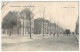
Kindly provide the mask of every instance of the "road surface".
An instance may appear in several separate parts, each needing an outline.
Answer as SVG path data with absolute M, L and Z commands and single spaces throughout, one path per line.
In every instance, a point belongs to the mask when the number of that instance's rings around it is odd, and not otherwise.
M 57 37 L 59 36 L 51 37 L 53 36 L 46 38 L 46 37 L 39 39 L 35 39 L 31 41 L 27 41 L 19 43 L 10 44 L 8 43 L 9 44 L 5 43 L 7 44 L 3 43 L 2 46 L 2 50 L 5 51 L 78 51 L 79 49 L 79 43 L 77 43 L 77 40 L 75 36 L 73 35 L 69 35 L 71 36 L 61 36 Z M 7 41 L 7 40 L 6 39 L 6 41 Z

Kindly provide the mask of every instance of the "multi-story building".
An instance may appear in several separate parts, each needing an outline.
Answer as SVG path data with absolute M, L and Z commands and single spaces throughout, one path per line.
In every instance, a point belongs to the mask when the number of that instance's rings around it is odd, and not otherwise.
M 49 33 L 49 29 L 48 28 L 49 28 L 49 21 L 48 20 L 43 20 L 43 18 L 38 18 L 34 20 L 34 34 L 42 34 L 44 32 L 45 34 L 48 34 Z M 43 23 L 45 23 L 43 24 Z M 44 21 L 44 22 L 43 22 Z M 44 25 L 44 26 L 43 26 Z M 44 29 L 43 29 L 44 28 Z
M 56 23 L 50 23 L 50 21 L 44 19 L 44 26 L 43 26 L 43 18 L 38 18 L 34 20 L 34 32 L 35 34 L 43 34 L 43 32 L 46 34 L 53 34 L 53 33 L 57 33 L 60 34 L 60 33 L 63 33 L 64 31 L 63 28 L 59 27 L 58 25 L 56 25 Z M 43 27 L 45 27 L 43 28 Z M 44 30 L 44 31 L 43 31 Z
M 24 34 L 29 34 L 30 32 L 30 19 L 31 21 L 31 33 L 33 33 L 34 25 L 34 17 L 30 17 L 31 15 L 33 15 L 28 13 L 30 12 L 29 9 L 26 8 L 19 13 L 20 15 L 19 21 L 21 22 L 21 27 L 19 28 L 21 28 L 20 32 L 22 33 L 20 34 L 26 35 Z M 29 15 L 30 15 L 30 16 L 29 16 Z
M 13 29 L 11 30 L 12 34 L 22 34 L 22 35 L 29 34 L 30 33 L 30 20 L 31 20 L 31 33 L 33 33 L 33 29 L 34 29 L 34 19 L 33 17 L 32 14 L 30 14 L 31 17 L 31 19 L 29 19 L 30 17 L 28 16 L 29 15 L 28 13 L 29 12 L 27 8 L 25 8 L 24 10 L 21 11 L 21 12 L 18 12 L 18 11 L 10 11 L 11 13 L 8 13 L 7 16 L 4 17 L 5 18 L 8 17 L 8 16 L 11 17 L 11 16 L 8 15 L 12 15 L 13 18 L 15 17 L 17 19 L 16 22 L 17 24 L 13 27 Z M 9 32 L 9 29 L 7 29 L 7 32 Z M 13 14 L 15 14 L 13 15 Z M 16 16 L 16 17 L 15 16 Z M 13 19 L 12 20 L 13 20 Z

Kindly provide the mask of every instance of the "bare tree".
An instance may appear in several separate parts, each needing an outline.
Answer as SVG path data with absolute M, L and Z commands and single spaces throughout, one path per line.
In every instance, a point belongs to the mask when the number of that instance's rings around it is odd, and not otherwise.
M 44 6 L 43 13 L 43 38 L 44 36 L 44 18 L 45 8 Z
M 32 31 L 31 32 L 32 29 L 32 25 L 31 27 L 32 23 L 31 21 L 34 16 L 36 16 L 36 14 L 40 13 L 38 12 L 34 14 L 33 11 L 34 11 L 36 7 L 33 5 L 28 5 L 30 11 L 29 15 L 30 13 L 29 18 L 30 19 L 28 19 L 30 23 L 30 38 L 33 38 L 31 37 Z
M 50 36 L 51 34 L 51 15 L 50 17 Z
M 34 9 L 34 8 L 31 10 L 31 6 L 32 7 L 35 7 L 30 5 L 29 7 L 30 11 L 30 18 L 29 16 L 30 20 L 29 18 L 30 24 L 30 39 L 31 37 L 31 32 L 32 34 L 31 30 L 31 26 L 32 22 L 31 24 L 31 18 L 34 16 L 31 16 Z
M 28 19 L 30 23 L 30 32 L 29 30 L 30 37 L 31 39 L 31 34 L 32 32 L 31 31 L 32 27 L 31 29 L 32 22 L 31 21 L 34 16 L 33 12 L 34 8 L 33 9 L 31 8 L 35 6 L 29 5 L 28 4 L 27 8 L 25 8 L 21 13 L 23 14 L 22 18 L 23 16 L 23 35 L 24 33 L 24 19 L 25 21 L 24 17 L 25 15 L 27 20 Z
M 2 6 L 1 9 L 2 9 L 10 2 L 2 2 Z

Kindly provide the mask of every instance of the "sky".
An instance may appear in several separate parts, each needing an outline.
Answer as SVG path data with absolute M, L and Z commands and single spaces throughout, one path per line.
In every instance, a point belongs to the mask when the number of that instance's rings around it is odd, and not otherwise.
M 31 9 L 33 9 L 34 7 L 33 13 L 37 15 L 34 16 L 35 20 L 37 18 L 42 18 L 43 16 L 43 11 L 45 11 L 44 14 L 44 18 L 50 21 L 51 18 L 51 22 L 53 22 L 54 24 L 54 22 L 59 25 L 65 29 L 70 29 L 72 31 L 76 30 L 75 29 L 75 24 L 77 20 L 79 14 L 78 13 L 78 2 L 65 2 L 67 1 L 63 2 L 17 2 L 15 1 L 13 2 L 14 1 L 10 2 L 3 8 L 1 12 L 2 12 L 2 17 L 3 19 L 5 15 L 10 11 L 15 11 L 13 10 L 19 11 L 23 10 L 25 7 L 23 6 L 29 6 L 30 5 L 35 6 L 30 8 Z

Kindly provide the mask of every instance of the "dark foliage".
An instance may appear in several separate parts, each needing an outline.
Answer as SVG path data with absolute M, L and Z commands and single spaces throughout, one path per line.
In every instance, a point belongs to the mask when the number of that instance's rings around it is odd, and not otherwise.
M 2 28 L 5 29 L 13 28 L 16 24 L 17 26 L 17 17 L 15 13 L 14 15 L 14 13 L 10 11 L 3 19 L 2 24 Z

